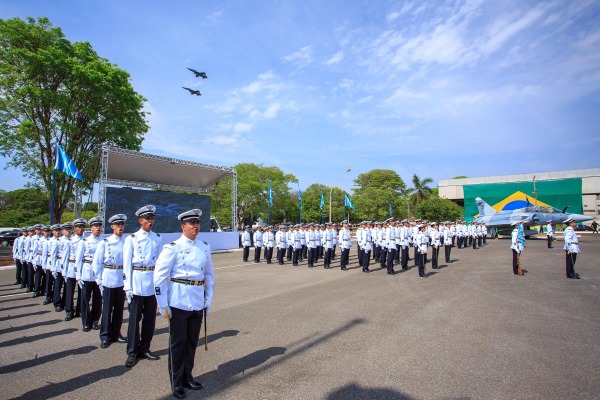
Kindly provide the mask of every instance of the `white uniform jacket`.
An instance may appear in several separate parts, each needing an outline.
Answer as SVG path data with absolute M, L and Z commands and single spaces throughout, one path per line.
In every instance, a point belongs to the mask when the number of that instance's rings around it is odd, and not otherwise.
M 96 237 L 92 235 L 80 241 L 77 248 L 75 257 L 76 271 L 76 279 L 88 282 L 92 282 L 96 280 L 92 266 L 95 253 L 98 245 L 102 240 L 100 236 Z
M 564 231 L 564 242 L 565 240 L 564 250 L 566 250 L 572 253 L 580 253 L 580 250 L 578 246 L 578 239 L 576 233 L 572 227 L 567 227 Z
M 123 246 L 123 259 L 124 291 L 132 291 L 135 296 L 151 296 L 155 294 L 154 287 L 154 274 L 156 262 L 162 250 L 163 244 L 160 235 L 152 231 L 148 232 L 141 229 L 136 232 L 125 239 Z
M 175 241 L 165 245 L 157 260 L 154 278 L 155 293 L 159 308 L 173 307 L 188 311 L 199 311 L 205 308 L 209 310 L 212 302 L 214 287 L 214 274 L 210 246 L 206 243 L 200 240 L 193 241 L 183 235 Z M 205 281 L 205 285 L 197 285 L 175 282 L 175 279 L 198 282 Z
M 95 253 L 92 266 L 96 280 L 98 285 L 110 288 L 118 288 L 124 286 L 123 262 L 123 252 L 124 238 L 113 235 L 99 242 Z

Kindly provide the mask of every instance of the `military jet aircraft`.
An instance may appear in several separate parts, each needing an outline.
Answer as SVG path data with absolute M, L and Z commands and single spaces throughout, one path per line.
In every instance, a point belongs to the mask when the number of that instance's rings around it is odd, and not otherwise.
M 207 79 L 207 74 L 204 72 L 200 72 L 194 69 L 188 68 L 187 69 L 191 71 L 195 74 L 195 77 L 202 77 L 203 79 Z
M 189 91 L 191 95 L 194 95 L 201 96 L 201 94 L 199 90 L 195 90 L 185 87 L 181 87 L 183 88 L 184 88 L 184 89 Z
M 525 227 L 541 225 L 546 225 L 550 220 L 554 225 L 563 223 L 563 221 L 570 217 L 577 223 L 591 220 L 594 218 L 584 215 L 566 212 L 567 206 L 562 211 L 553 207 L 547 206 L 537 206 L 531 205 L 520 209 L 508 210 L 497 212 L 482 199 L 477 196 L 476 202 L 479 212 L 479 216 L 474 221 L 478 223 L 483 223 L 497 231 L 499 227 L 508 227 L 513 223 L 519 221 L 523 221 Z

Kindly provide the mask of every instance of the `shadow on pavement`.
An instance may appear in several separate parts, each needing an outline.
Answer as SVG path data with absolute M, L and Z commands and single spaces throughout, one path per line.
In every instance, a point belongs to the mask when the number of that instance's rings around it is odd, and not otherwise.
M 6 347 L 26 343 L 30 343 L 34 341 L 45 339 L 50 337 L 64 335 L 79 331 L 79 329 L 73 328 L 64 329 L 59 331 L 51 332 L 44 333 L 32 336 L 25 336 L 20 338 L 14 339 L 0 343 L 0 347 Z
M 21 331 L 43 326 L 52 325 L 62 322 L 62 320 L 60 319 L 56 319 L 54 320 L 42 321 L 33 323 L 31 324 L 20 326 L 12 327 L 0 330 L 0 336 L 8 333 Z
M 208 344 L 209 344 L 221 338 L 226 337 L 232 337 L 238 335 L 240 331 L 236 330 L 226 330 L 221 332 L 213 334 L 208 335 Z M 204 337 L 203 335 L 199 338 L 198 342 L 197 347 L 204 346 Z
M 9 315 L 5 317 L 0 317 L 0 322 L 11 320 L 15 320 L 15 319 L 28 317 L 42 315 L 51 312 L 47 310 L 43 311 L 39 311 L 30 313 L 15 315 L 11 316 Z
M 38 358 L 37 355 L 34 359 L 23 361 L 13 364 L 0 367 L 0 374 L 12 373 L 58 360 L 62 358 L 74 355 L 79 355 L 89 353 L 99 347 L 93 346 L 85 346 L 80 348 L 72 349 L 68 350 L 43 356 Z
M 377 388 L 360 387 L 357 383 L 352 383 L 335 390 L 325 397 L 326 400 L 346 400 L 350 399 L 357 400 L 416 400 L 416 398 L 393 389 L 385 388 Z M 454 398 L 454 400 L 468 400 L 468 397 L 462 397 L 460 398 Z
M 8 311 L 21 308 L 30 307 L 34 307 L 38 305 L 36 304 L 25 304 L 21 305 L 8 307 L 0 307 L 0 311 Z
M 112 366 L 107 368 L 99 370 L 79 376 L 76 376 L 66 381 L 53 383 L 48 382 L 45 386 L 29 391 L 13 399 L 46 399 L 61 396 L 87 385 L 98 382 L 104 379 L 108 379 L 126 374 L 131 370 L 122 366 Z M 44 378 L 37 378 L 41 380 Z

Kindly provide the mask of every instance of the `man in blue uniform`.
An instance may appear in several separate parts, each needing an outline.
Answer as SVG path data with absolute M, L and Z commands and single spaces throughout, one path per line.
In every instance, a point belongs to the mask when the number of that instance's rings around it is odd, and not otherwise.
M 177 219 L 181 220 L 182 236 L 175 241 L 165 245 L 157 260 L 154 275 L 154 289 L 161 315 L 169 320 L 169 358 L 168 367 L 174 397 L 181 399 L 187 397 L 184 388 L 199 390 L 203 385 L 192 377 L 192 372 L 197 344 L 203 317 L 209 313 L 212 301 L 214 288 L 214 276 L 210 246 L 205 242 L 196 239 L 200 229 L 200 217 L 203 212 L 199 209 L 193 209 L 179 215 Z

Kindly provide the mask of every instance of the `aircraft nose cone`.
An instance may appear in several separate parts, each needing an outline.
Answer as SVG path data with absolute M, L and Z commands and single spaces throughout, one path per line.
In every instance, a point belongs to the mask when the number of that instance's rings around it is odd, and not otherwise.
M 594 218 L 589 216 L 577 214 L 571 214 L 570 216 L 576 223 L 588 221 L 593 219 Z

